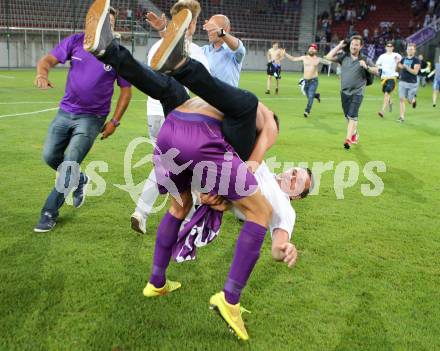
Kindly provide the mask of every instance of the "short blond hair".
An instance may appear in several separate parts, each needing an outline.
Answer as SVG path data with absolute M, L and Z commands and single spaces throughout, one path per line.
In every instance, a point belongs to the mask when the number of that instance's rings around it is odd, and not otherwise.
M 180 0 L 174 4 L 170 10 L 171 17 L 175 15 L 179 12 L 184 9 L 187 9 L 191 11 L 193 20 L 197 18 L 199 15 L 201 11 L 201 6 L 198 0 Z

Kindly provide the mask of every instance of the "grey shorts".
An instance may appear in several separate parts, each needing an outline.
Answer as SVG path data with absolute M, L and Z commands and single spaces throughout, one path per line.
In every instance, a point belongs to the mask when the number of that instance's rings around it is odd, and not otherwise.
M 417 93 L 418 87 L 418 83 L 407 83 L 409 82 L 400 81 L 399 84 L 399 95 L 400 99 L 406 99 L 411 102 L 415 97 Z
M 357 121 L 358 119 L 359 109 L 361 105 L 363 99 L 363 95 L 348 95 L 341 92 L 341 99 L 343 111 L 346 118 L 349 119 Z

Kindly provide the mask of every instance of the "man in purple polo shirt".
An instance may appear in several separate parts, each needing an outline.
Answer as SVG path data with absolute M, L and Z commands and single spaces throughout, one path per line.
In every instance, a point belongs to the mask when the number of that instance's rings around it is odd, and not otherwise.
M 73 196 L 73 205 L 77 208 L 83 204 L 85 199 L 85 189 L 89 179 L 84 173 L 79 173 L 79 165 L 89 152 L 98 134 L 102 131 L 102 140 L 113 134 L 131 100 L 131 85 L 116 74 L 115 70 L 110 66 L 104 64 L 83 49 L 84 33 L 71 35 L 62 41 L 47 55 L 38 62 L 35 84 L 38 88 L 43 90 L 54 87 L 48 79 L 49 70 L 59 63 L 71 62 L 66 84 L 65 94 L 60 104 L 60 108 L 49 128 L 44 148 L 43 156 L 46 163 L 52 168 L 59 171 L 60 175 L 57 180 L 57 184 L 48 197 L 41 211 L 41 216 L 34 232 L 48 232 L 55 226 L 59 211 L 65 200 L 65 196 L 74 189 Z M 112 119 L 106 123 L 106 118 L 110 111 L 115 80 L 120 88 L 120 95 Z M 114 26 L 116 12 L 110 8 L 110 17 L 112 25 Z M 62 189 L 66 191 L 59 192 Z

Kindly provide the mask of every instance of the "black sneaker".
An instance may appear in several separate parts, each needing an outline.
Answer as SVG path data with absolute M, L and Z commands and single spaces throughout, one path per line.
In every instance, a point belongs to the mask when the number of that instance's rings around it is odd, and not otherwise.
M 86 185 L 88 184 L 89 180 L 89 179 L 85 174 L 81 174 L 79 183 L 77 188 L 73 193 L 73 205 L 76 209 L 80 207 L 84 204 L 86 195 L 86 189 L 87 189 Z
M 306 118 L 309 116 L 309 112 L 305 111 L 304 110 L 303 116 Z
M 402 123 L 406 120 L 405 119 L 401 117 L 399 117 L 399 120 L 398 118 L 397 122 Z
M 111 43 L 114 38 L 110 22 L 109 13 L 110 0 L 96 0 L 91 6 L 88 11 L 85 23 L 85 35 L 83 44 L 84 50 L 85 50 L 98 57 L 104 55 L 106 49 Z
M 161 44 L 154 55 L 151 61 L 151 68 L 156 71 L 165 72 L 169 72 L 175 70 L 181 62 L 183 62 L 188 56 L 188 44 L 185 38 L 185 34 L 192 19 L 191 11 L 187 9 L 183 9 L 176 14 L 168 24 Z
M 34 232 L 41 233 L 48 232 L 53 229 L 56 224 L 56 219 L 48 212 L 44 212 L 41 216 L 39 222 L 35 228 L 34 227 Z
M 270 94 L 270 90 L 266 90 L 265 93 L 266 94 Z
M 415 98 L 414 101 L 412 103 L 412 107 L 415 109 L 417 105 L 417 102 Z
M 315 97 L 318 101 L 320 104 L 321 100 L 320 93 L 316 93 L 315 96 Z
M 436 106 L 436 104 L 433 104 L 434 109 Z
M 279 90 L 277 87 L 275 90 L 275 94 L 278 95 L 279 91 Z

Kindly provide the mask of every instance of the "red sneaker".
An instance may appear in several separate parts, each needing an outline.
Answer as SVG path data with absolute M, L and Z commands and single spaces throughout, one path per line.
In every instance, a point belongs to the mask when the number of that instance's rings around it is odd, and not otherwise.
M 359 135 L 356 131 L 356 133 L 352 135 L 351 139 L 351 143 L 354 144 L 358 144 L 359 139 Z

